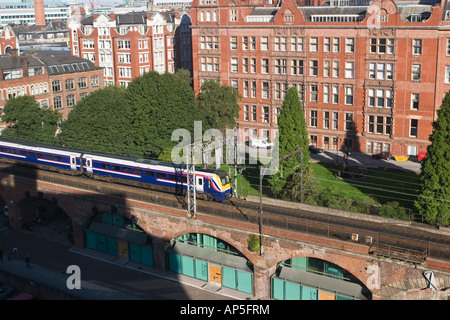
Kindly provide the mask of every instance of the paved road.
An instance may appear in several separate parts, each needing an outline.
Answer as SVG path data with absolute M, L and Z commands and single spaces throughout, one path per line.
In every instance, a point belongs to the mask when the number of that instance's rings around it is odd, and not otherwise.
M 13 231 L 4 227 L 0 232 L 0 246 L 3 250 L 4 256 L 3 262 L 0 262 L 0 268 L 34 281 L 46 284 L 52 287 L 74 295 L 82 300 L 222 300 L 226 299 L 235 300 L 229 294 L 225 287 L 219 292 L 214 292 L 209 289 L 201 288 L 202 283 L 195 283 L 196 280 L 170 273 L 159 273 L 150 268 L 128 262 L 122 262 L 88 249 L 77 249 L 69 245 L 48 240 L 26 231 Z M 81 275 L 81 290 L 68 290 L 66 283 L 68 278 L 71 274 L 66 273 L 68 265 L 76 265 L 80 267 Z M 7 252 L 14 247 L 18 247 L 18 257 L 12 261 L 8 261 Z M 30 253 L 32 269 L 26 268 L 24 257 Z
M 421 164 L 417 161 L 417 157 L 409 157 L 413 160 L 401 161 L 396 161 L 393 159 L 389 160 L 385 160 L 373 159 L 370 155 L 360 152 L 352 152 L 348 159 L 348 166 L 371 168 L 384 169 L 401 170 L 414 172 L 419 174 L 421 169 Z M 337 155 L 339 165 L 344 163 L 344 154 L 340 150 L 336 156 L 336 151 L 330 151 L 326 150 L 325 152 L 315 154 L 311 152 L 311 157 L 314 161 L 328 163 L 336 163 L 336 157 Z

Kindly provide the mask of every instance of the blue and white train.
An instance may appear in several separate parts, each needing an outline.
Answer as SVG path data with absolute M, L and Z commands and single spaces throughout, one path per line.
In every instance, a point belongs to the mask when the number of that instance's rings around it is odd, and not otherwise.
M 71 149 L 0 139 L 0 157 L 47 167 L 79 172 L 149 184 L 151 188 L 174 192 L 187 189 L 187 174 L 185 165 L 178 166 L 171 163 L 144 159 L 139 159 L 87 151 L 83 151 Z M 203 198 L 210 198 L 222 202 L 232 196 L 232 191 L 230 178 L 227 172 L 222 170 L 208 170 L 196 168 L 195 177 L 196 193 Z

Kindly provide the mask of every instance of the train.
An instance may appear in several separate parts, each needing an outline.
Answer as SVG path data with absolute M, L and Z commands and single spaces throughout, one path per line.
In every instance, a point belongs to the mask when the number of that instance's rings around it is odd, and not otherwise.
M 188 186 L 186 165 L 182 164 L 178 165 L 169 162 L 121 156 L 104 153 L 78 150 L 74 149 L 11 140 L 0 138 L 0 157 L 40 167 L 45 169 L 82 174 L 89 176 L 104 177 L 127 184 L 142 186 L 152 189 L 181 194 L 185 194 Z M 195 188 L 197 196 L 202 199 L 224 201 L 233 195 L 229 173 L 223 170 L 210 170 L 195 167 Z

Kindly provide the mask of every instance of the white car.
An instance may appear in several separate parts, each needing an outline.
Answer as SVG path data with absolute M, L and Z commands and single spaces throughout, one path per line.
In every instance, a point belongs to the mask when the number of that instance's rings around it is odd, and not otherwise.
M 263 148 L 270 149 L 273 147 L 273 143 L 270 142 L 265 139 L 254 139 L 249 141 L 249 147 Z

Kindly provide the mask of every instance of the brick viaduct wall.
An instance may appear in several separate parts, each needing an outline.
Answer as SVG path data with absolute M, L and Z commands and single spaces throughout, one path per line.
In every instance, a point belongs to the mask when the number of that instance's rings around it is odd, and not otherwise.
M 252 252 L 247 248 L 250 235 L 258 232 L 258 225 L 197 213 L 197 220 L 187 219 L 185 210 L 161 206 L 146 202 L 122 198 L 120 194 L 104 194 L 99 186 L 93 186 L 91 190 L 83 190 L 73 187 L 17 177 L 1 173 L 0 196 L 7 204 L 13 202 L 9 209 L 10 227 L 16 230 L 20 228 L 20 217 L 30 213 L 29 197 L 25 196 L 26 192 L 35 199 L 37 194 L 41 192 L 41 201 L 48 204 L 55 203 L 66 212 L 72 220 L 74 233 L 74 242 L 76 247 L 84 248 L 84 231 L 94 214 L 93 207 L 97 208 L 98 212 L 110 212 L 112 206 L 117 207 L 117 212 L 127 217 L 136 216 L 139 225 L 152 238 L 154 257 L 154 269 L 167 271 L 165 253 L 172 239 L 186 233 L 204 233 L 226 241 L 240 251 L 254 266 L 254 290 L 256 299 L 270 299 L 270 279 L 280 262 L 293 257 L 313 257 L 331 262 L 349 271 L 365 285 L 372 293 L 373 299 L 448 299 L 450 295 L 448 288 L 450 284 L 450 272 L 419 265 L 415 266 L 411 264 L 376 258 L 369 255 L 367 246 L 359 244 L 333 240 L 276 229 L 264 228 L 263 233 L 263 254 Z M 439 291 L 429 291 L 423 272 L 427 270 L 432 270 L 438 283 Z M 442 262 L 443 266 L 450 270 L 448 263 Z

